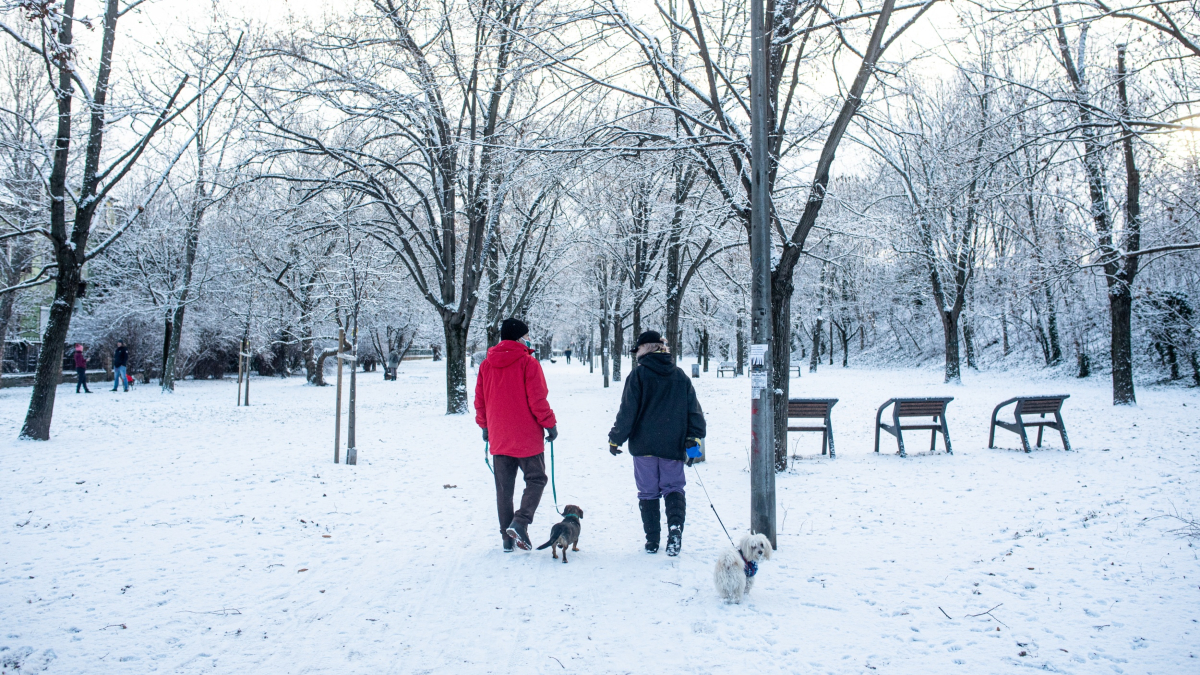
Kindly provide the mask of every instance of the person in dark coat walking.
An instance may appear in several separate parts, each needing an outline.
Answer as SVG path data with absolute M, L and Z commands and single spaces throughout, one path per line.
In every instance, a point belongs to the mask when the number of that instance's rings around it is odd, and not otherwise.
M 504 552 L 511 552 L 514 544 L 524 550 L 533 549 L 527 530 L 532 521 L 548 479 L 545 470 L 544 443 L 557 437 L 556 418 L 547 401 L 548 389 L 542 369 L 527 341 L 529 329 L 522 321 L 511 318 L 502 321 L 500 342 L 490 349 L 478 372 L 475 393 L 476 420 L 493 458 L 498 513 Z M 523 473 L 525 485 L 520 508 L 514 511 L 513 500 L 518 469 Z
M 113 392 L 117 391 L 119 385 L 123 385 L 126 393 L 129 389 L 129 384 L 126 375 L 128 356 L 128 351 L 123 342 L 118 340 L 116 349 L 113 358 L 114 382 Z
M 76 393 L 80 393 L 80 387 L 82 387 L 85 393 L 91 393 L 87 386 L 87 376 L 86 371 L 87 361 L 84 353 L 82 344 L 76 343 L 74 350 L 74 363 L 77 376 L 77 386 Z
M 609 435 L 609 450 L 615 456 L 621 454 L 620 446 L 628 440 L 630 453 L 633 457 L 635 478 L 646 541 L 645 548 L 648 553 L 657 553 L 660 537 L 660 497 L 664 500 L 668 527 L 667 554 L 672 557 L 679 554 L 686 512 L 684 467 L 699 455 L 698 447 L 706 432 L 705 418 L 690 379 L 676 365 L 661 335 L 654 331 L 646 331 L 639 337 L 633 351 L 637 365 L 627 377 L 618 414 Z

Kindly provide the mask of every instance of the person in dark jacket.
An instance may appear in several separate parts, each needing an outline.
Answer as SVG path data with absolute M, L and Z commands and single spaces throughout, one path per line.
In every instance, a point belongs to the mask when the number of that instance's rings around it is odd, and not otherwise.
M 126 376 L 128 357 L 128 351 L 123 342 L 118 340 L 116 349 L 113 358 L 114 382 L 113 392 L 117 391 L 119 385 L 123 385 L 126 393 L 129 389 L 129 385 Z
M 633 461 L 640 508 L 646 539 L 645 549 L 649 553 L 657 553 L 660 537 L 660 497 L 664 499 L 668 528 L 667 555 L 674 556 L 679 554 L 686 511 L 684 465 L 697 455 L 700 441 L 706 434 L 705 418 L 690 379 L 676 365 L 661 335 L 654 331 L 646 331 L 639 337 L 633 351 L 637 365 L 626 378 L 620 409 L 609 435 L 610 452 L 615 456 L 621 453 L 620 446 L 628 440 Z
M 502 321 L 500 342 L 490 349 L 478 372 L 475 391 L 476 419 L 493 459 L 498 514 L 504 552 L 512 552 L 514 543 L 523 550 L 532 550 L 528 531 L 548 479 L 545 472 L 544 443 L 557 437 L 556 418 L 547 401 L 548 389 L 542 369 L 527 341 L 529 329 L 522 321 L 511 318 Z M 525 485 L 520 508 L 514 511 L 513 500 L 518 469 L 523 473 Z
M 77 375 L 77 386 L 76 393 L 80 393 L 80 387 L 82 387 L 85 393 L 91 393 L 87 386 L 87 376 L 86 371 L 87 361 L 83 349 L 83 345 L 76 343 L 74 350 L 74 363 Z

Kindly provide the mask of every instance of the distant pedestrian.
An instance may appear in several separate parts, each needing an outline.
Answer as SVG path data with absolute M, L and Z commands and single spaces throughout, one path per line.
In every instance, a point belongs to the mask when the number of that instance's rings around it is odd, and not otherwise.
M 475 392 L 476 419 L 493 458 L 497 508 L 504 552 L 512 552 L 514 543 L 523 550 L 532 549 L 527 530 L 533 519 L 547 481 L 544 452 L 545 441 L 553 441 L 558 435 L 555 416 L 547 401 L 548 390 L 542 369 L 527 340 L 529 329 L 522 321 L 511 318 L 502 321 L 500 342 L 490 349 L 479 369 Z M 513 500 L 518 469 L 524 474 L 525 486 L 519 509 L 514 511 Z
M 129 390 L 129 386 L 126 376 L 128 357 L 128 351 L 123 342 L 118 339 L 117 346 L 114 352 L 113 358 L 114 380 L 114 386 L 112 391 L 116 392 L 119 386 L 123 384 L 125 393 Z
M 679 554 L 686 513 L 684 459 L 690 464 L 693 458 L 698 457 L 700 440 L 706 436 L 706 423 L 692 383 L 675 362 L 660 334 L 654 331 L 645 331 L 638 339 L 633 352 L 637 363 L 626 379 L 619 411 L 609 435 L 609 450 L 615 456 L 621 454 L 620 446 L 628 440 L 633 462 L 640 509 L 646 538 L 645 548 L 648 553 L 656 553 L 659 547 L 660 529 L 659 498 L 664 498 L 668 528 L 666 555 L 674 556 Z
M 389 353 L 387 357 L 387 371 L 385 374 L 385 379 L 396 380 L 398 366 L 400 362 L 400 356 L 397 351 L 393 349 Z
M 87 362 L 83 349 L 83 344 L 76 343 L 74 350 L 74 363 L 77 376 L 77 386 L 76 393 L 79 393 L 81 386 L 85 393 L 91 393 L 87 386 L 87 376 L 86 372 Z
M 569 346 L 568 348 L 564 350 L 564 354 L 567 364 L 571 363 L 572 350 Z

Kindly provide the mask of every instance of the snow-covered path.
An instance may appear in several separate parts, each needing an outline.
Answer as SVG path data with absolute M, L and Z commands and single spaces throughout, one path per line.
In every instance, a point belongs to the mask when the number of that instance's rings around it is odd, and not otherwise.
M 793 395 L 841 398 L 834 412 L 838 459 L 815 457 L 819 435 L 792 437 L 805 457 L 778 478 L 779 550 L 762 568 L 747 604 L 724 606 L 712 589 L 711 565 L 725 538 L 696 483 L 689 483 L 689 518 L 680 558 L 644 555 L 629 457 L 612 458 L 604 448 L 621 388 L 600 389 L 598 376 L 560 362 L 546 367 L 561 434 L 556 450 L 559 501 L 584 508 L 581 551 L 565 566 L 543 553 L 501 553 L 491 484 L 473 416 L 444 416 L 444 383 L 437 363 L 405 363 L 395 384 L 375 373 L 360 377 L 359 466 L 332 465 L 332 388 L 307 388 L 300 379 L 254 379 L 251 408 L 236 408 L 233 382 L 183 382 L 173 397 L 145 385 L 127 394 L 78 395 L 60 387 L 50 443 L 15 441 L 29 389 L 0 389 L 0 671 L 7 673 L 511 673 L 793 672 L 798 673 L 1003 673 L 1035 668 L 1071 673 L 1200 673 L 1200 560 L 1164 513 L 1200 511 L 1200 391 L 1141 388 L 1137 408 L 1112 408 L 1105 380 L 1037 380 L 1028 375 L 969 374 L 966 386 L 942 386 L 938 371 L 874 371 L 832 368 L 793 381 Z M 747 381 L 708 374 L 696 384 L 709 420 L 708 463 L 699 468 L 718 509 L 735 536 L 747 528 L 749 503 Z M 952 394 L 948 417 L 955 454 L 895 456 L 895 443 L 885 435 L 882 454 L 872 454 L 874 409 L 890 396 Z M 1026 456 L 1014 435 L 998 431 L 1000 449 L 987 450 L 987 421 L 994 404 L 1015 394 L 1070 392 L 1064 414 L 1076 453 L 1063 453 L 1053 433 L 1046 448 Z M 539 544 L 555 520 L 548 489 L 530 536 Z

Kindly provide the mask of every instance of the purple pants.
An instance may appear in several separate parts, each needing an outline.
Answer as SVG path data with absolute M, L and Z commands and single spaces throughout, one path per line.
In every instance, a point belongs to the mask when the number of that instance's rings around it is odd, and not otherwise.
M 684 469 L 685 465 L 683 461 L 665 459 L 653 456 L 633 456 L 636 486 L 639 500 L 655 500 L 667 494 L 678 492 L 683 494 L 686 483 Z

